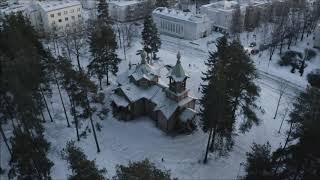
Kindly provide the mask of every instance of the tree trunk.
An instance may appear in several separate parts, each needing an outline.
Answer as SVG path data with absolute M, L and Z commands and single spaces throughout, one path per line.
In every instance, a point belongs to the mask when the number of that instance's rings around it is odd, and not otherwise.
M 72 113 L 74 118 L 75 124 L 76 129 L 77 141 L 80 141 L 80 139 L 78 127 L 78 122 L 75 106 L 75 104 L 73 100 L 68 93 L 70 103 L 71 105 Z
M 213 152 L 214 150 L 215 139 L 216 131 L 217 127 L 216 129 L 216 125 L 215 125 L 212 135 L 211 143 L 210 147 L 210 151 Z
M 97 151 L 99 154 L 100 150 L 100 149 L 96 133 L 95 128 L 93 123 L 92 112 L 89 102 L 88 98 L 86 96 L 87 103 L 87 107 L 90 112 L 89 113 L 89 117 L 92 128 L 95 141 L 97 147 Z
M 287 48 L 289 51 L 292 43 L 292 37 L 290 37 L 288 43 L 288 48 Z
M 100 90 L 103 90 L 102 85 L 102 80 L 103 79 L 99 78 L 99 82 Z
M 78 52 L 76 56 L 77 58 L 77 62 L 79 71 L 83 70 L 82 69 L 80 63 L 79 55 Z
M 108 73 L 106 73 L 107 81 L 107 85 L 110 85 L 109 80 L 109 71 L 108 68 L 106 72 Z
M 293 123 L 291 122 L 289 130 L 285 143 L 283 147 L 283 149 L 285 149 L 289 141 L 290 136 L 292 131 Z
M 40 109 L 41 115 L 43 122 L 46 122 L 45 119 L 42 109 Z
M 53 119 L 50 112 L 47 102 L 43 93 L 42 89 L 40 89 L 40 90 L 42 97 L 43 100 L 45 104 L 48 114 L 50 118 L 51 122 L 53 122 Z
M 67 127 L 70 127 L 69 119 L 67 114 L 65 106 L 61 93 L 60 86 L 57 79 L 55 72 L 54 71 L 54 76 L 55 80 L 58 90 L 60 98 L 63 108 L 67 123 Z
M 210 128 L 210 132 L 209 133 L 207 145 L 206 150 L 205 157 L 203 161 L 204 165 L 205 164 L 207 163 L 207 159 L 209 150 L 210 143 L 213 130 L 211 129 L 213 128 Z
M 12 151 L 8 143 L 7 138 L 2 128 L 2 126 L 0 123 L 0 132 L 3 138 L 3 140 L 5 143 L 9 153 L 10 153 L 11 157 L 12 155 Z
M 66 42 L 66 46 L 68 53 L 69 60 L 72 61 L 71 54 L 71 48 L 70 47 L 69 40 L 67 40 L 68 42 Z
M 286 108 L 285 113 L 283 117 L 279 128 L 278 132 L 279 134 L 282 127 L 284 121 L 287 115 L 288 111 L 288 108 L 287 110 Z
M 14 117 L 12 112 L 10 108 L 10 104 L 7 98 L 5 97 L 4 99 L 7 106 L 6 109 L 10 117 L 11 123 L 12 121 L 12 125 L 14 129 L 15 131 L 16 129 L 16 127 L 14 121 Z
M 278 111 L 281 99 L 283 94 L 281 93 L 283 92 L 280 92 L 279 99 L 278 100 L 276 109 L 275 114 L 273 119 L 277 119 L 276 118 Z

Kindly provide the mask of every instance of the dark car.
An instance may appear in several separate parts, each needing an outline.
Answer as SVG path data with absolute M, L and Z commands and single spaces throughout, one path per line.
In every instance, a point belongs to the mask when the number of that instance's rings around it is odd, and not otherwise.
M 254 42 L 250 43 L 249 47 L 256 47 L 258 45 Z
M 259 50 L 257 49 L 253 49 L 252 51 L 251 49 L 251 54 L 254 55 L 258 54 L 259 52 Z

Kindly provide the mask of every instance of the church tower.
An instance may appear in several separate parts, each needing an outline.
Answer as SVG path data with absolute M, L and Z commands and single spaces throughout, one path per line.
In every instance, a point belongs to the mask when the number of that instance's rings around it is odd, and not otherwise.
M 188 91 L 186 89 L 186 82 L 189 77 L 185 71 L 184 70 L 181 64 L 181 56 L 180 52 L 178 52 L 177 57 L 177 61 L 175 66 L 173 67 L 172 68 L 168 75 L 169 81 L 169 89 L 167 94 L 169 98 L 179 101 L 188 95 Z

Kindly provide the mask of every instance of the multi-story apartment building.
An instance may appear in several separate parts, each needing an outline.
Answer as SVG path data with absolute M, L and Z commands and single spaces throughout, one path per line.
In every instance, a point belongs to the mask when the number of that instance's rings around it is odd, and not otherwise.
M 314 46 L 315 48 L 319 48 L 320 50 L 320 25 L 319 23 L 315 31 L 314 40 Z
M 211 31 L 210 22 L 206 15 L 198 14 L 194 14 L 191 12 L 186 12 L 178 10 L 159 7 L 153 11 L 152 15 L 155 22 L 160 33 L 180 38 L 184 39 L 193 40 L 201 38 L 207 36 Z
M 56 33 L 61 33 L 67 31 L 77 31 L 77 26 L 82 20 L 82 6 L 80 2 L 78 1 L 47 1 L 43 2 L 38 2 L 39 7 L 39 11 L 41 18 L 42 27 L 44 32 L 49 33 L 51 32 Z
M 125 22 L 132 21 L 140 19 L 142 19 L 151 12 L 155 1 L 151 0 L 112 0 L 108 2 L 109 6 L 109 11 L 111 19 L 118 22 Z
M 231 26 L 233 15 L 235 10 L 238 5 L 239 4 L 235 1 L 220 1 L 205 5 L 204 5 L 200 7 L 200 11 L 202 14 L 206 14 L 209 18 L 211 22 L 213 29 L 217 31 L 228 32 Z M 244 6 L 240 6 L 241 11 L 242 11 L 246 10 Z

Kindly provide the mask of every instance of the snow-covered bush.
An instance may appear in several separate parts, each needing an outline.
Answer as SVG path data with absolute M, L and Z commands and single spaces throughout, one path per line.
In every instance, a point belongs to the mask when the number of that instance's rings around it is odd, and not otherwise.
M 145 180 L 170 180 L 172 179 L 170 173 L 170 171 L 164 171 L 160 169 L 156 168 L 156 166 L 147 159 L 142 161 L 136 162 L 129 162 L 128 166 L 120 165 L 116 166 L 116 174 L 113 178 L 113 180 L 138 180 L 136 179 Z
M 309 82 L 311 86 L 315 87 L 320 88 L 320 69 L 316 69 L 314 70 L 307 75 L 308 82 Z
M 106 174 L 106 169 L 98 169 L 98 168 L 94 160 L 92 161 L 87 159 L 87 157 L 84 153 L 82 149 L 76 146 L 74 141 L 70 141 L 72 142 L 68 142 L 66 147 L 62 152 L 62 158 L 67 160 L 69 164 L 69 168 L 72 170 L 72 174 L 67 178 L 70 180 L 103 180 L 107 179 L 103 176 Z
M 310 61 L 311 59 L 315 58 L 317 54 L 315 50 L 307 48 L 306 48 L 304 52 L 306 60 Z
M 296 66 L 298 65 L 298 61 L 303 58 L 303 54 L 301 52 L 293 51 L 288 51 L 284 53 L 284 54 L 278 62 L 279 65 L 282 66 Z

